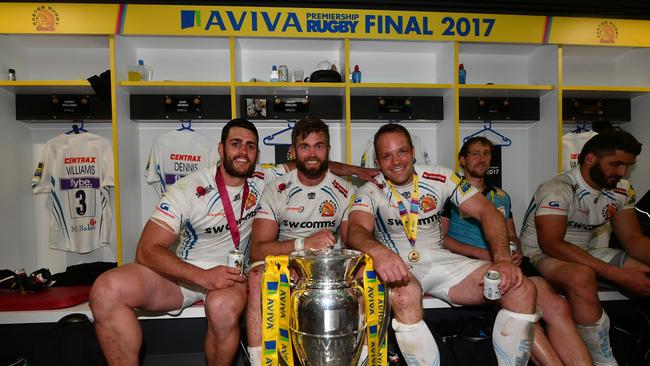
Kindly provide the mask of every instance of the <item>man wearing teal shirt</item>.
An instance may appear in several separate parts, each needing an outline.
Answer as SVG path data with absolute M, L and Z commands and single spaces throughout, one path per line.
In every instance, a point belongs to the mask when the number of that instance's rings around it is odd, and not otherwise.
M 533 362 L 538 365 L 591 365 L 591 359 L 586 347 L 582 341 L 570 314 L 567 302 L 557 294 L 539 274 L 531 271 L 535 269 L 526 261 L 522 266 L 523 257 L 519 249 L 512 256 L 514 264 L 521 265 L 523 271 L 537 287 L 538 296 L 537 305 L 543 312 L 543 318 L 546 324 L 546 335 L 540 326 L 536 325 L 532 357 Z M 492 202 L 503 215 L 506 220 L 510 241 L 516 243 L 519 248 L 519 243 L 511 211 L 511 203 L 509 195 L 500 188 L 485 185 L 485 176 L 491 161 L 492 142 L 486 138 L 478 136 L 466 141 L 459 152 L 459 160 L 467 181 L 483 192 L 487 199 Z M 489 261 L 492 260 L 490 250 L 479 222 L 460 211 L 457 207 L 447 204 L 441 218 L 441 226 L 444 237 L 444 246 L 452 252 Z

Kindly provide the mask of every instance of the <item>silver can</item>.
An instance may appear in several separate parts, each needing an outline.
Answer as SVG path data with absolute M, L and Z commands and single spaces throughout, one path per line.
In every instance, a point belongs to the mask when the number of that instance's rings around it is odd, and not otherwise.
M 241 251 L 237 249 L 234 249 L 229 251 L 228 258 L 228 264 L 227 262 L 228 267 L 232 267 L 237 268 L 241 270 L 243 269 L 244 255 Z
M 501 295 L 499 288 L 501 277 L 499 272 L 492 270 L 490 270 L 485 273 L 484 278 L 484 297 L 489 300 L 496 300 L 500 299 Z
M 278 68 L 278 80 L 281 82 L 288 82 L 289 80 L 288 67 L 285 65 L 280 65 Z
M 509 251 L 511 256 L 513 255 L 517 252 L 518 248 L 517 244 L 515 242 L 511 241 L 509 241 Z

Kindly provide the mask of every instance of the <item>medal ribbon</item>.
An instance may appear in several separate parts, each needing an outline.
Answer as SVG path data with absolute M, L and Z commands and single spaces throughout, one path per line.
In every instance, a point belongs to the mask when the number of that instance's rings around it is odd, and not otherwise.
M 278 267 L 274 256 L 267 256 L 265 268 L 262 280 L 262 317 L 263 321 L 262 328 L 262 364 L 270 366 L 278 366 L 278 341 L 280 333 L 279 324 L 279 318 L 278 314 L 280 306 L 279 302 L 280 298 L 278 290 L 280 279 L 280 271 Z
M 215 180 L 217 189 L 221 199 L 231 235 L 235 249 L 239 250 L 240 240 L 240 233 L 237 221 L 235 218 L 234 213 L 228 192 L 220 167 L 218 165 Z M 241 199 L 240 221 L 242 219 L 249 191 L 247 180 L 244 181 L 243 191 Z
M 410 212 L 406 210 L 404 203 L 402 202 L 401 195 L 397 192 L 392 183 L 388 180 L 386 180 L 387 187 L 389 187 L 398 206 L 400 217 L 407 237 L 412 247 L 415 247 L 418 223 L 419 203 L 419 197 L 418 178 L 417 174 L 414 174 L 412 183 L 413 187 L 410 197 Z
M 384 285 L 381 284 L 374 269 L 372 260 L 370 256 L 365 255 L 365 267 L 363 276 L 364 286 L 364 297 L 367 326 L 367 337 L 369 366 L 385 366 L 387 361 L 386 342 L 382 345 L 379 336 L 380 327 L 384 314 Z

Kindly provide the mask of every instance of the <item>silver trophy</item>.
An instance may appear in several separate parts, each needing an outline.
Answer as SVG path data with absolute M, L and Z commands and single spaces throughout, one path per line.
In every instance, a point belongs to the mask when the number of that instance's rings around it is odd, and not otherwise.
M 291 294 L 290 332 L 293 345 L 303 366 L 335 366 L 356 366 L 366 337 L 366 320 L 363 301 L 364 288 L 354 278 L 354 274 L 362 262 L 363 255 L 358 251 L 342 249 L 323 251 L 302 250 L 292 253 L 289 257 L 289 266 L 299 273 L 299 278 Z M 384 316 L 383 323 L 380 327 L 380 339 L 384 339 L 388 316 Z M 385 292 L 386 315 L 390 310 L 388 288 Z

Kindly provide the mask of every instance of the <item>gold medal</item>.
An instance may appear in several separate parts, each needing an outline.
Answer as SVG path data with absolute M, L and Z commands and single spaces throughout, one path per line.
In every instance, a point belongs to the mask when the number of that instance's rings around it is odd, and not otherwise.
M 411 262 L 418 262 L 420 259 L 420 254 L 418 251 L 414 250 L 413 250 L 408 253 L 408 260 Z

